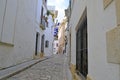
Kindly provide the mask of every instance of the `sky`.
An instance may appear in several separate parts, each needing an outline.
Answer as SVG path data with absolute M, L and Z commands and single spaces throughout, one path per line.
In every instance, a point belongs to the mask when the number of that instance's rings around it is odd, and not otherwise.
M 58 10 L 58 18 L 57 18 L 60 23 L 64 17 L 65 13 L 64 14 L 64 9 L 67 9 L 69 4 L 69 0 L 48 0 L 48 3 L 46 4 L 53 6 L 55 6 L 55 9 Z

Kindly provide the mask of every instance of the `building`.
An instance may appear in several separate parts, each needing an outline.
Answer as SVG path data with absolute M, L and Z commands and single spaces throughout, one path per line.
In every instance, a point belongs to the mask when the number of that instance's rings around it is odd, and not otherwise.
M 59 23 L 56 21 L 54 29 L 54 45 L 53 52 L 54 54 L 58 54 L 58 33 Z
M 58 44 L 59 42 L 58 47 L 58 52 L 59 54 L 63 54 L 65 49 L 65 31 L 66 27 L 65 29 L 66 25 L 67 19 L 63 19 L 63 20 L 60 25 L 59 27 L 58 34 Z
M 58 54 L 58 40 L 54 40 L 54 43 L 53 54 Z
M 52 50 L 52 54 L 56 54 L 57 52 L 57 44 L 56 46 L 57 42 L 57 30 L 56 32 L 57 26 L 56 28 L 57 24 L 56 26 L 57 22 L 56 20 L 58 13 L 58 12 L 59 11 L 55 10 L 55 6 L 48 5 L 48 9 L 51 15 L 52 21 L 53 21 L 53 25 L 51 25 L 50 29 L 52 30 L 52 34 L 51 38 L 49 33 L 48 38 L 48 39 L 52 38 L 52 40 L 48 40 L 52 43 L 52 46 L 50 47 L 51 49 L 47 51 L 50 52 L 48 51 Z M 56 35 L 56 40 L 55 38 Z
M 56 26 L 54 29 L 54 40 L 58 40 L 58 27 L 60 26 Z
M 54 30 L 54 45 L 53 52 L 54 54 L 58 54 L 58 29 L 59 25 L 55 25 Z
M 4 68 L 15 65 L 19 63 L 33 59 L 33 57 L 35 54 L 35 53 L 36 31 L 35 27 L 36 23 L 35 24 L 36 16 L 36 6 L 37 0 L 31 0 L 27 1 L 21 0 L 0 0 L 0 32 L 0 68 Z
M 51 8 L 51 6 L 47 6 L 47 14 L 48 28 L 47 26 L 45 32 L 44 30 L 45 38 L 45 56 L 49 56 L 53 54 L 53 50 L 54 44 L 53 46 L 54 42 L 54 30 L 55 24 L 55 20 L 57 16 L 57 14 L 55 8 Z
M 71 51 L 70 52 L 69 57 L 70 67 L 72 74 L 72 79 L 75 80 L 80 80 L 78 79 L 83 78 L 86 80 L 120 80 L 120 56 L 120 44 L 119 46 L 120 40 L 119 36 L 120 30 L 119 32 L 120 26 L 120 0 L 70 0 L 70 5 L 67 11 L 71 14 L 67 15 L 70 16 L 68 21 L 69 21 L 68 27 L 69 33 L 67 37 L 68 39 L 68 44 L 69 48 L 67 50 Z
M 48 26 L 44 32 L 45 36 L 45 56 L 49 56 L 53 54 L 53 45 L 54 37 L 53 32 L 54 34 L 54 27 L 53 29 L 54 24 L 53 19 L 51 15 L 49 15 L 48 18 Z
M 47 6 L 47 0 L 37 0 L 37 7 L 36 14 L 37 12 L 36 17 L 36 21 L 35 19 L 36 25 L 36 39 L 35 48 L 36 46 L 35 51 L 35 58 L 43 57 L 45 53 L 45 40 L 46 36 L 45 35 L 45 31 L 48 26 L 48 21 L 46 20 Z
M 11 66 L 16 65 L 25 61 L 27 61 L 31 60 L 35 58 L 39 58 L 43 56 L 45 52 L 44 50 L 45 46 L 45 39 L 46 41 L 45 35 L 49 33 L 45 33 L 46 28 L 49 26 L 48 23 L 49 21 L 49 24 L 54 24 L 50 22 L 50 20 L 51 18 L 46 19 L 47 7 L 47 0 L 26 0 L 28 1 L 22 0 L 0 0 L 0 37 L 0 69 L 6 68 Z M 52 33 L 51 36 L 53 35 Z

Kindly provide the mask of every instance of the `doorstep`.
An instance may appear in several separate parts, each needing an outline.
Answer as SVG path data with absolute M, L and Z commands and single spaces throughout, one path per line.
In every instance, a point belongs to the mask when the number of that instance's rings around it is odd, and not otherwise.
M 0 80 L 4 80 L 22 71 L 36 64 L 37 64 L 37 63 L 50 58 L 51 57 L 43 57 L 45 58 L 37 59 L 25 62 L 20 64 L 6 69 L 0 70 Z

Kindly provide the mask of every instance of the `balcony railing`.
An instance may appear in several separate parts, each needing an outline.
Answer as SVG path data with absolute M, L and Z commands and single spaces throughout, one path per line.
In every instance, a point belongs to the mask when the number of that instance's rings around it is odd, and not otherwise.
M 42 28 L 42 30 L 45 30 L 46 26 L 46 22 L 43 18 L 41 21 L 40 28 Z

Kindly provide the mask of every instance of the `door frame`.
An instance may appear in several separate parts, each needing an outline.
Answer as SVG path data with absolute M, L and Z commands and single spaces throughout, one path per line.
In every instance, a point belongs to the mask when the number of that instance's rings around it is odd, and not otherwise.
M 81 75 L 85 77 L 83 78 L 87 78 L 88 70 L 88 46 L 87 42 L 88 44 L 87 31 L 87 11 L 85 8 L 85 12 L 84 10 L 83 15 L 80 20 L 76 28 L 76 70 L 78 74 L 79 75 Z

